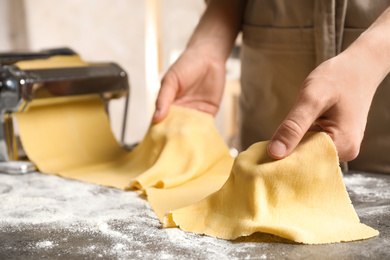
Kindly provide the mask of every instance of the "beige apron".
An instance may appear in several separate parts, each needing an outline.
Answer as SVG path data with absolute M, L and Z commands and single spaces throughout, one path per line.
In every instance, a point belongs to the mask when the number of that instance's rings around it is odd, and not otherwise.
M 352 43 L 390 4 L 390 0 L 271 0 L 249 0 L 246 9 L 243 28 L 242 65 L 242 74 L 241 78 L 242 92 L 240 99 L 240 134 L 241 148 L 244 149 L 256 142 L 269 139 L 292 107 L 298 94 L 303 81 L 310 72 L 320 63 L 338 54 Z M 358 158 L 349 163 L 349 169 L 390 173 L 390 77 L 388 76 L 382 83 L 378 89 L 371 107 L 365 134 Z

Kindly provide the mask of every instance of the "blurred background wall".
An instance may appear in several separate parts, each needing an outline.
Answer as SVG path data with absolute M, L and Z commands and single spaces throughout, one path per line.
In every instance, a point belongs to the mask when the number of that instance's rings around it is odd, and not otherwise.
M 29 50 L 38 51 L 42 49 L 61 47 L 69 47 L 76 51 L 85 61 L 113 61 L 121 65 L 129 73 L 131 90 L 126 139 L 128 144 L 141 140 L 147 130 L 154 107 L 154 100 L 159 88 L 159 81 L 164 73 L 184 49 L 187 42 L 205 8 L 205 1 L 201 0 L 70 0 L 63 1 L 42 0 L 0 0 L 0 52 L 20 50 Z M 229 87 L 216 121 L 218 129 L 227 141 L 235 131 L 232 127 L 235 120 L 232 116 L 232 104 L 238 83 L 237 78 L 239 66 L 235 60 L 228 62 L 228 83 L 234 87 Z M 124 103 L 122 99 L 110 103 L 110 119 L 115 137 L 119 135 Z

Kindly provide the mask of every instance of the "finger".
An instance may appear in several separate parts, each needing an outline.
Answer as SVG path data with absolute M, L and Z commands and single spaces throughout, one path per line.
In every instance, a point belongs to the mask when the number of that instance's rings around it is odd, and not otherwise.
M 318 102 L 313 102 L 316 100 L 303 93 L 298 99 L 295 105 L 288 115 L 282 123 L 278 128 L 271 139 L 268 147 L 268 151 L 269 155 L 275 159 L 280 159 L 284 158 L 290 154 L 296 147 L 310 127 L 312 127 L 313 123 L 318 117 L 321 111 L 321 107 Z
M 157 123 L 163 120 L 167 115 L 169 111 L 169 109 L 173 102 L 176 96 L 177 90 L 178 90 L 177 81 L 167 75 L 162 81 L 160 90 L 158 96 L 156 100 L 156 108 L 155 112 L 153 116 L 153 123 Z

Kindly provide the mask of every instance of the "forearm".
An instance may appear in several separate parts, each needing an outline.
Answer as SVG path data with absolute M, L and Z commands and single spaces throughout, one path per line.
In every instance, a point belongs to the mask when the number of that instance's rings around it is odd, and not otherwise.
M 390 71 L 390 6 L 384 12 L 355 42 L 348 47 L 345 53 L 356 60 L 356 66 L 364 66 L 369 69 L 367 72 L 372 79 L 376 81 L 373 87 L 376 88 L 384 78 Z
M 215 55 L 215 57 L 226 60 L 234 44 L 237 35 L 241 28 L 242 19 L 246 3 L 246 0 L 209 0 L 207 8 L 193 34 L 188 43 L 187 47 L 189 48 L 200 44 L 210 49 L 210 54 Z

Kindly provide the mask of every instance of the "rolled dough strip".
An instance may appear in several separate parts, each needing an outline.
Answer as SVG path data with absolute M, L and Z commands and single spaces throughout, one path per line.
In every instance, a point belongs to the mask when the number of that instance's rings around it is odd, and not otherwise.
M 96 96 L 81 101 L 37 106 L 31 105 L 28 111 L 15 114 L 20 132 L 21 141 L 29 159 L 35 163 L 41 172 L 51 174 L 57 174 L 69 178 L 119 188 L 125 188 L 134 176 L 126 168 L 125 160 L 128 154 L 116 141 L 111 131 L 107 115 L 104 110 L 104 102 Z
M 365 239 L 378 235 L 377 231 L 361 223 L 352 205 L 344 185 L 341 171 L 338 165 L 338 157 L 332 141 L 325 133 L 308 133 L 290 156 L 281 160 L 274 160 L 269 157 L 267 151 L 268 142 L 261 142 L 253 145 L 246 151 L 240 154 L 236 159 L 229 178 L 222 188 L 208 197 L 195 204 L 169 212 L 164 218 L 163 224 L 166 228 L 179 226 L 183 230 L 225 239 L 234 239 L 240 236 L 247 236 L 255 232 L 262 232 L 272 234 L 298 242 L 309 244 L 318 244 Z

